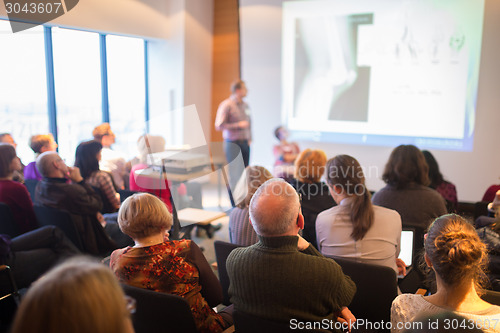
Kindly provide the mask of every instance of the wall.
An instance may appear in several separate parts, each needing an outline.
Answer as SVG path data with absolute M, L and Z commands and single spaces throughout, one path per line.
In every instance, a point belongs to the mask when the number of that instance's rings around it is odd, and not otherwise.
M 247 100 L 252 110 L 254 142 L 252 146 L 251 163 L 271 167 L 273 163 L 272 150 L 269 142 L 275 142 L 272 131 L 281 121 L 281 0 L 240 0 L 240 22 L 242 58 L 242 77 L 247 83 L 249 90 Z M 498 139 L 498 125 L 500 121 L 498 86 L 500 86 L 500 67 L 497 63 L 500 50 L 497 33 L 500 29 L 500 2 L 493 0 L 486 0 L 480 74 L 479 82 L 474 147 L 472 152 L 432 151 L 439 163 L 444 177 L 456 184 L 460 201 L 477 201 L 481 199 L 486 188 L 493 183 L 499 183 L 500 169 L 500 157 L 496 143 Z M 301 148 L 313 147 L 323 149 L 330 158 L 338 154 L 350 154 L 358 159 L 367 171 L 367 184 L 370 189 L 377 190 L 384 186 L 380 177 L 392 147 L 368 146 L 311 142 L 299 142 Z
M 192 0 L 186 2 L 185 32 L 184 79 L 184 105 L 188 106 L 194 104 L 197 112 L 193 113 L 194 119 L 185 119 L 184 128 L 184 142 L 194 146 L 203 145 L 210 141 L 211 128 L 214 127 L 210 124 L 211 120 L 212 73 L 213 45 L 212 41 L 213 27 L 213 14 L 214 0 Z M 199 116 L 202 128 L 193 127 L 197 121 Z

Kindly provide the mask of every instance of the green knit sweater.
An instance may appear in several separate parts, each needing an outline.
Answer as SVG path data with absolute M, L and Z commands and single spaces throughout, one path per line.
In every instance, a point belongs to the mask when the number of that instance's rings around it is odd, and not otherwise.
M 324 257 L 312 246 L 303 251 L 297 250 L 298 236 L 266 237 L 259 236 L 259 242 L 249 247 L 236 249 L 232 251 L 227 260 L 226 265 L 230 280 L 229 293 L 236 310 L 273 321 L 288 322 L 292 319 L 304 321 L 318 321 L 336 318 L 335 313 L 344 306 L 348 306 L 354 296 L 356 289 L 354 282 L 347 276 L 343 274 L 341 267 L 331 259 Z

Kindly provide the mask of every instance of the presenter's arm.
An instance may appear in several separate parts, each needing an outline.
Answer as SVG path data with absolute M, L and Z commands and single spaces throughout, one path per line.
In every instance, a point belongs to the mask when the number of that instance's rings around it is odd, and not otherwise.
M 221 131 L 227 129 L 231 130 L 249 127 L 249 123 L 247 121 L 229 122 L 230 104 L 229 106 L 226 102 L 222 102 L 219 107 L 217 111 L 215 123 L 216 130 Z

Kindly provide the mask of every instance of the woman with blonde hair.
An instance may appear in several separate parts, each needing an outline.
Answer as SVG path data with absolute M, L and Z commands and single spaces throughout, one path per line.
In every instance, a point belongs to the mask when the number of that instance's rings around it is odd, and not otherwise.
M 56 151 L 58 146 L 54 139 L 53 134 L 43 134 L 39 135 L 33 135 L 30 139 L 29 145 L 35 154 L 35 161 L 29 163 L 24 169 L 24 179 L 32 179 L 41 180 L 43 177 L 39 172 L 36 166 L 36 158 L 44 152 L 49 151 Z
M 402 228 L 400 216 L 396 211 L 381 207 L 372 205 L 370 193 L 366 187 L 364 173 L 358 161 L 349 155 L 339 155 L 327 161 L 326 172 L 326 179 L 331 194 L 337 205 L 320 213 L 317 218 L 316 223 L 318 250 L 324 255 L 340 257 L 357 261 L 390 267 L 397 273 L 404 274 L 405 266 L 403 262 L 397 259 L 400 251 L 400 241 Z
M 248 166 L 245 170 L 244 175 L 246 182 L 247 194 L 236 206 L 230 213 L 229 224 L 230 239 L 232 243 L 242 246 L 247 246 L 252 245 L 258 242 L 258 237 L 249 220 L 249 209 L 248 209 L 250 201 L 257 189 L 265 182 L 273 177 L 271 173 L 265 168 L 261 166 Z
M 192 240 L 169 241 L 168 232 L 172 225 L 172 216 L 163 202 L 153 195 L 146 193 L 138 193 L 129 197 L 122 203 L 118 215 L 118 221 L 120 229 L 134 240 L 135 246 L 116 250 L 111 254 L 110 267 L 121 282 L 132 286 L 170 294 L 178 295 L 185 298 L 191 309 L 197 328 L 201 332 L 221 332 L 232 323 L 231 317 L 216 313 L 212 308 L 222 302 L 222 290 L 218 280 L 200 249 Z
M 80 257 L 68 261 L 54 268 L 32 285 L 22 300 L 12 327 L 12 333 L 43 333 L 47 332 L 56 333 L 70 332 L 75 333 L 134 333 L 129 314 L 135 309 L 134 299 L 126 298 L 118 282 L 111 271 L 106 267 L 99 263 Z
M 326 154 L 321 150 L 304 149 L 298 156 L 295 161 L 294 179 L 290 180 L 290 184 L 294 187 L 301 197 L 301 207 L 304 220 L 303 238 L 317 248 L 316 233 L 316 217 L 321 212 L 336 205 L 329 192 L 328 186 L 320 180 L 324 173 L 327 159 Z
M 484 272 L 488 259 L 486 246 L 479 238 L 473 226 L 460 216 L 451 213 L 438 218 L 430 225 L 425 240 L 425 262 L 434 274 L 437 286 L 437 292 L 429 296 L 425 296 L 413 294 L 404 294 L 397 297 L 393 302 L 391 312 L 392 332 L 400 332 L 404 323 L 412 322 L 416 317 L 425 314 L 429 315 L 448 311 L 452 311 L 468 320 L 464 323 L 481 329 L 485 332 L 500 332 L 500 307 L 483 301 L 480 297 L 480 284 L 486 277 Z

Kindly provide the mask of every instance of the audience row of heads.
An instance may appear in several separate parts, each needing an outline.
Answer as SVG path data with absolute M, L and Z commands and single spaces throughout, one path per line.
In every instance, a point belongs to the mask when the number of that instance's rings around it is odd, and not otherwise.
M 447 214 L 436 219 L 429 227 L 425 241 L 425 260 L 428 266 L 433 268 L 435 272 L 446 285 L 455 287 L 464 283 L 474 282 L 478 289 L 486 280 L 485 270 L 488 260 L 488 253 L 485 245 L 480 239 L 474 227 L 466 220 L 457 214 Z M 303 218 L 300 207 L 300 199 L 294 188 L 282 179 L 273 178 L 267 181 L 258 188 L 250 201 L 249 208 L 250 220 L 256 232 L 262 236 L 272 237 L 288 235 L 297 235 L 298 231 L 303 228 Z
M 36 155 L 40 154 L 47 151 L 56 151 L 58 145 L 54 139 L 54 135 L 50 134 L 39 134 L 31 136 L 28 143 L 30 147 Z M 103 146 L 108 147 L 114 143 L 116 136 L 112 131 L 109 123 L 104 123 L 94 128 L 92 134 L 95 140 L 102 144 Z M 9 143 L 15 148 L 17 148 L 17 144 L 10 133 L 0 133 L 0 142 Z

